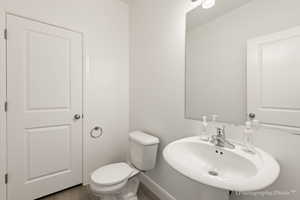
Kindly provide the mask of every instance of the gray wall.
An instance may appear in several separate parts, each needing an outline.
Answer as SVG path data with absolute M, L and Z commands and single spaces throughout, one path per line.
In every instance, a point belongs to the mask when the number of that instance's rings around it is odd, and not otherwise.
M 205 196 L 209 192 L 220 195 L 220 191 L 194 182 L 182 176 L 170 168 L 162 158 L 161 151 L 166 144 L 179 138 L 197 134 L 200 130 L 200 123 L 198 122 L 184 119 L 184 88 L 185 82 L 184 78 L 185 64 L 185 13 L 191 4 L 186 0 L 138 0 L 133 2 L 131 10 L 131 84 L 130 126 L 131 130 L 140 129 L 161 137 L 160 155 L 156 169 L 147 173 L 150 177 L 174 196 L 178 200 L 208 200 Z M 282 131 L 267 129 L 263 129 L 255 135 L 255 144 L 273 155 L 281 163 L 281 173 L 279 178 L 268 190 L 278 190 L 282 191 L 299 190 L 286 196 L 237 196 L 236 199 L 275 200 L 293 200 L 300 199 L 300 177 L 299 171 L 300 165 L 299 157 L 300 153 L 300 136 L 290 134 Z M 262 9 L 252 14 L 249 19 L 254 18 L 264 21 L 277 16 L 276 12 L 271 12 L 266 18 L 263 14 L 263 9 L 272 10 L 276 8 L 284 9 L 288 0 L 258 0 Z M 300 18 L 298 11 L 300 7 L 298 0 L 289 0 L 292 10 L 282 12 L 279 19 L 288 22 L 284 26 L 268 29 L 268 33 L 281 29 L 285 29 L 298 22 Z M 240 127 L 229 126 L 227 131 L 232 138 L 239 138 L 243 135 Z M 244 29 L 254 30 L 251 26 L 245 25 Z M 246 17 L 246 13 L 241 13 L 237 17 Z M 222 199 L 217 196 L 209 200 L 217 200 Z M 226 25 L 233 31 L 233 24 Z

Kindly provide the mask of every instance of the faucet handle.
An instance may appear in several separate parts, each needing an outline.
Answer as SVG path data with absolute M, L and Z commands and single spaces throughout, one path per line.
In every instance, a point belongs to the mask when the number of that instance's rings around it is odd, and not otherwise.
M 221 127 L 223 128 L 217 127 L 217 134 L 218 136 L 222 136 L 225 137 L 225 130 L 226 126 L 224 125 Z
M 222 136 L 223 134 L 223 129 L 219 127 L 217 127 L 217 136 Z

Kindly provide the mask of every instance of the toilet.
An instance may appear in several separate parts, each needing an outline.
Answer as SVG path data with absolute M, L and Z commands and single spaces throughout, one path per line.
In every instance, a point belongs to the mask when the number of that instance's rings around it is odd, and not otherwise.
M 153 169 L 155 166 L 159 140 L 158 138 L 145 133 L 140 131 L 136 131 L 129 134 L 129 148 L 130 158 L 128 162 L 113 163 L 99 168 L 92 173 L 90 177 L 90 189 L 95 196 L 99 197 L 100 200 L 137 200 L 137 192 L 139 185 L 139 181 L 138 174 L 143 171 L 147 171 Z

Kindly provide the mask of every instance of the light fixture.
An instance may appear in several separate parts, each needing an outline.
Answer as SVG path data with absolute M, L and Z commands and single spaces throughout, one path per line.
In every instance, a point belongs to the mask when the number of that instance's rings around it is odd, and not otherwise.
M 214 6 L 215 4 L 215 0 L 203 0 L 202 4 L 202 8 L 207 9 L 208 9 Z

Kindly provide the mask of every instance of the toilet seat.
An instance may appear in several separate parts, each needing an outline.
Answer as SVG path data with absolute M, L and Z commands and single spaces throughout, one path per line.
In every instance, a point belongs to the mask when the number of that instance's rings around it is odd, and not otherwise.
M 134 168 L 130 166 L 126 163 L 122 162 L 123 163 L 117 163 L 111 164 L 101 167 L 95 171 L 91 174 L 91 182 L 90 187 L 95 194 L 111 194 L 120 192 L 124 187 L 127 183 L 128 179 L 137 174 L 139 171 Z
M 111 186 L 119 184 L 125 181 L 125 183 L 135 170 L 126 163 L 113 163 L 115 164 L 110 164 L 102 167 L 93 172 L 91 176 L 91 179 L 93 183 L 99 186 Z

